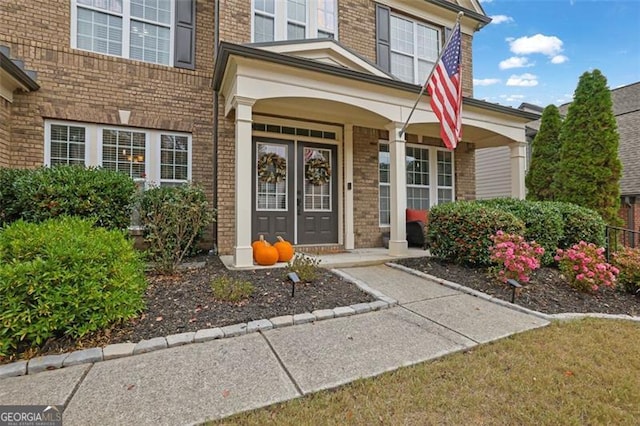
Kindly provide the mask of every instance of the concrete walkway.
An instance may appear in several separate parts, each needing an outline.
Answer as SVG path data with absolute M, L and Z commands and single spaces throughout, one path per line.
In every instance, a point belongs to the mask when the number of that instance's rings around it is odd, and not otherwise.
M 65 425 L 110 425 L 129 424 L 170 425 L 193 424 L 268 405 L 431 359 L 520 332 L 547 325 L 548 321 L 447 288 L 427 279 L 382 265 L 340 269 L 340 271 L 397 300 L 399 305 L 391 309 L 259 332 L 238 337 L 187 345 L 124 358 L 0 380 L 0 405 L 20 404 L 64 405 L 63 421 Z

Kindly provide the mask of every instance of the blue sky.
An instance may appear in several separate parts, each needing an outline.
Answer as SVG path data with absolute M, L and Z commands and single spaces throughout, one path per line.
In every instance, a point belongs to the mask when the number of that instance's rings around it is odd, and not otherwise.
M 485 12 L 495 20 L 474 35 L 473 50 L 474 97 L 503 105 L 517 106 L 524 102 L 545 106 L 552 103 L 559 105 L 570 101 L 581 73 L 598 68 L 607 78 L 609 87 L 613 88 L 640 81 L 640 0 L 480 0 Z

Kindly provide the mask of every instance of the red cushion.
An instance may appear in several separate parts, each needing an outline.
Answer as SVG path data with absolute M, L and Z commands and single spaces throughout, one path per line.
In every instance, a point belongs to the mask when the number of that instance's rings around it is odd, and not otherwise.
M 419 221 L 423 223 L 424 224 L 426 224 L 428 219 L 428 210 L 427 210 L 406 209 L 406 222 L 410 222 Z

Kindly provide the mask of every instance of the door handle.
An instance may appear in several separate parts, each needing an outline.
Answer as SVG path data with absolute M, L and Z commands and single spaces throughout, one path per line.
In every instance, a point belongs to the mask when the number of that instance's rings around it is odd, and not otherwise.
M 301 192 L 299 191 L 297 191 L 296 205 L 297 209 L 297 215 L 301 215 L 301 210 L 302 205 Z

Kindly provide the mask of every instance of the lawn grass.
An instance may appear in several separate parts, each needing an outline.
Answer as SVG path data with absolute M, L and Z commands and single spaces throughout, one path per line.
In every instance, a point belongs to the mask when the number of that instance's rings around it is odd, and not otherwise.
M 251 412 L 238 415 L 213 424 L 263 425 L 268 424 L 289 425 L 342 424 L 365 425 L 485 424 L 496 425 L 534 424 L 543 425 L 572 425 L 597 424 L 637 425 L 640 420 L 640 323 L 621 321 L 589 319 L 564 323 L 558 323 L 433 361 L 402 369 L 370 379 L 361 380 L 334 390 L 325 391 Z

